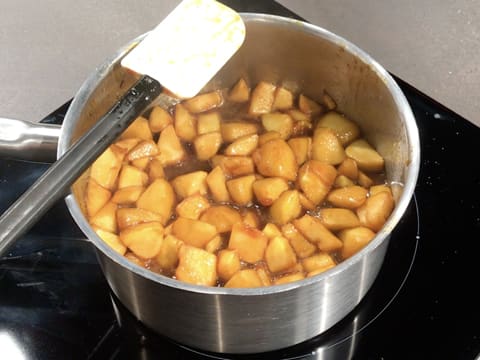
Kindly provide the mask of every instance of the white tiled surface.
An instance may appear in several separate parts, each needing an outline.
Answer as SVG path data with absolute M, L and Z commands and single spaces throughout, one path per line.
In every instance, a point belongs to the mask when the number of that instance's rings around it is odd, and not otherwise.
M 121 45 L 154 27 L 179 1 L 175 0 L 143 0 L 139 1 L 115 0 L 0 0 L 0 117 L 9 117 L 33 121 L 37 121 L 72 97 L 90 72 Z M 368 52 L 389 70 L 473 122 L 480 124 L 480 0 L 404 0 L 400 1 L 388 0 L 278 0 L 283 4 L 308 20 L 347 38 Z

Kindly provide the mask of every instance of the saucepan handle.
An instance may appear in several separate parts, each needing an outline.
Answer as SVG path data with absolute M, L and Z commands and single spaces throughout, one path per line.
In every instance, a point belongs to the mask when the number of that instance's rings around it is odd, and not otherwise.
M 36 123 L 26 121 L 3 118 L 0 117 L 0 157 L 11 158 L 15 159 L 53 163 L 56 159 L 57 145 L 61 130 L 61 126 L 59 125 Z

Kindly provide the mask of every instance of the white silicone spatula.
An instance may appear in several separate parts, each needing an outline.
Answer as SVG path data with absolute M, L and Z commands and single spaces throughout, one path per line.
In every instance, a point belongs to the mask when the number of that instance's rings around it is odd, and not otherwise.
M 124 57 L 121 64 L 142 76 L 110 110 L 35 182 L 0 218 L 0 256 L 4 253 L 16 239 L 26 232 L 53 204 L 63 196 L 71 185 L 86 169 L 129 125 L 140 114 L 161 94 L 164 88 L 182 99 L 196 95 L 237 50 L 243 42 L 245 34 L 245 27 L 239 14 L 214 0 L 184 0 L 154 29 L 135 47 Z

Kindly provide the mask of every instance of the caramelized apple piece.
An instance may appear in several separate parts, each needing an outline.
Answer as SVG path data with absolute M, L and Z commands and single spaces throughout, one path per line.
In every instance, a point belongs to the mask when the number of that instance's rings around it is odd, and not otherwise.
M 354 209 L 359 207 L 366 201 L 368 192 L 366 189 L 360 186 L 355 185 L 353 186 L 348 186 L 332 190 L 327 197 L 327 201 L 333 205 L 337 207 L 341 207 L 350 209 Z
M 233 177 L 246 175 L 253 174 L 255 171 L 254 163 L 251 157 L 247 156 L 231 156 L 217 155 L 211 158 L 212 167 L 220 166 L 226 176 Z
M 221 117 L 219 111 L 213 111 L 203 114 L 199 114 L 197 120 L 197 131 L 198 135 L 204 134 L 212 132 L 217 132 L 221 131 Z
M 356 139 L 360 136 L 360 130 L 357 124 L 350 120 L 344 116 L 334 111 L 330 111 L 321 117 L 317 123 L 317 127 L 324 127 L 332 129 L 343 146 L 347 145 Z
M 221 250 L 217 256 L 217 273 L 220 279 L 224 282 L 228 282 L 232 277 L 236 273 L 241 269 L 241 265 L 240 260 L 236 251 L 232 250 Z
M 196 136 L 196 118 L 187 110 L 185 106 L 180 103 L 175 106 L 174 121 L 175 131 L 178 137 L 183 140 L 189 142 L 193 141 Z
M 169 182 L 164 179 L 156 179 L 145 190 L 137 201 L 137 207 L 157 213 L 162 217 L 162 224 L 165 225 L 170 218 L 176 200 L 174 191 Z
M 323 225 L 328 229 L 332 231 L 338 231 L 343 229 L 355 227 L 360 225 L 360 221 L 356 215 L 353 211 L 349 209 L 339 208 L 325 208 L 320 211 L 319 218 Z
M 233 142 L 225 149 L 224 154 L 228 156 L 245 156 L 249 155 L 257 148 L 259 135 L 255 134 L 250 134 L 252 135 L 247 135 L 237 139 Z
M 326 252 L 335 251 L 341 249 L 343 245 L 342 241 L 339 239 L 332 233 L 321 223 L 319 219 L 306 214 L 302 217 L 292 221 L 293 225 L 311 242 L 316 243 L 319 249 Z
M 296 161 L 299 166 L 306 162 L 310 157 L 311 152 L 312 142 L 310 137 L 296 137 L 288 140 L 288 144 L 292 150 L 295 156 Z
M 253 191 L 257 200 L 261 205 L 266 206 L 270 206 L 274 201 L 278 199 L 281 194 L 285 191 L 289 189 L 288 183 L 285 179 L 278 177 L 270 177 L 256 180 L 253 184 Z
M 253 200 L 253 184 L 256 179 L 255 175 L 248 175 L 235 178 L 227 181 L 226 185 L 230 195 L 230 197 L 235 204 L 242 206 L 246 206 L 251 204 Z
M 306 272 L 310 273 L 315 271 L 317 274 L 321 272 L 325 271 L 335 266 L 336 264 L 333 258 L 329 254 L 325 253 L 320 253 L 315 255 L 308 257 L 302 260 L 302 265 Z
M 193 142 L 197 159 L 204 161 L 209 159 L 215 155 L 218 151 L 222 143 L 222 137 L 220 132 L 211 132 L 197 136 Z
M 128 227 L 147 222 L 158 222 L 163 223 L 164 221 L 163 217 L 159 214 L 151 211 L 139 208 L 130 208 L 124 207 L 118 209 L 116 213 L 116 217 L 118 225 L 120 231 Z
M 346 259 L 357 253 L 359 251 L 365 246 L 375 237 L 375 233 L 367 227 L 354 227 L 356 228 L 347 229 L 343 230 L 338 233 L 339 238 L 343 241 L 343 247 L 341 251 L 341 255 L 342 259 Z
M 243 224 L 235 224 L 232 228 L 229 240 L 228 248 L 232 250 L 236 250 L 241 260 L 250 263 L 254 263 L 263 259 L 265 250 L 269 239 L 259 230 L 254 228 L 249 227 Z
M 296 264 L 296 256 L 294 251 L 290 245 L 288 240 L 282 236 L 278 236 L 271 239 L 266 249 L 265 254 L 265 260 L 269 269 L 272 273 L 276 273 L 283 272 Z
M 342 145 L 337 137 L 333 131 L 329 128 L 317 127 L 314 133 L 312 144 L 312 159 L 322 161 L 329 164 L 333 165 L 337 165 L 343 162 L 345 158 L 345 151 Z
M 163 130 L 169 125 L 173 124 L 173 118 L 169 112 L 159 106 L 154 106 L 150 113 L 149 120 L 149 124 L 150 128 L 153 133 L 157 133 Z
M 180 217 L 173 221 L 172 234 L 182 241 L 189 245 L 194 246 L 200 248 L 204 248 L 205 246 L 212 238 L 218 234 L 216 227 L 206 222 L 200 220 L 196 220 Z
M 261 121 L 263 126 L 266 131 L 275 131 L 279 133 L 282 139 L 286 140 L 290 137 L 293 131 L 293 121 L 291 117 L 287 114 L 276 112 L 274 113 L 269 113 L 261 115 Z
M 300 94 L 298 101 L 298 106 L 300 110 L 306 114 L 311 115 L 315 115 L 322 112 L 323 110 L 322 106 L 313 100 L 303 94 Z
M 366 140 L 362 139 L 358 139 L 350 144 L 345 150 L 346 155 L 351 158 L 355 160 L 359 168 L 364 171 L 371 172 L 379 172 L 383 171 L 384 167 L 384 159 Z
M 124 164 L 126 165 L 123 165 L 119 175 L 118 182 L 118 189 L 134 186 L 139 186 L 144 187 L 148 182 L 148 175 L 143 171 L 133 166 Z
M 97 235 L 115 251 L 119 253 L 120 255 L 124 255 L 125 254 L 127 249 L 125 245 L 121 242 L 119 236 L 111 232 L 107 231 L 104 230 L 95 226 L 93 226 L 93 228 Z
M 266 236 L 270 239 L 277 236 L 282 236 L 282 233 L 278 227 L 274 224 L 270 222 L 266 224 L 262 231 Z
M 111 201 L 120 205 L 130 205 L 135 204 L 138 199 L 145 189 L 145 187 L 143 186 L 132 186 L 128 187 L 122 188 L 116 191 L 113 196 Z
M 299 194 L 297 190 L 287 190 L 282 193 L 279 198 L 274 201 L 269 210 L 269 213 L 272 220 L 275 224 L 283 225 L 298 217 L 301 214 L 302 208 L 300 201 Z
M 275 92 L 274 99 L 272 106 L 272 110 L 287 110 L 293 107 L 293 93 L 287 89 L 283 87 L 278 87 Z
M 257 272 L 253 269 L 244 269 L 246 270 L 241 270 L 235 273 L 225 285 L 226 288 L 253 288 L 262 286 L 262 281 L 259 276 Z
M 296 273 L 285 275 L 275 280 L 274 285 L 278 285 L 285 284 L 301 280 L 305 278 L 304 274 L 300 272 L 296 272 Z
M 195 220 L 199 219 L 203 212 L 207 210 L 210 206 L 208 199 L 201 195 L 198 194 L 187 197 L 176 206 L 176 212 L 179 217 L 182 217 Z
M 358 167 L 356 161 L 348 157 L 344 159 L 344 160 L 339 166 L 337 170 L 339 175 L 343 175 L 347 177 L 352 180 L 356 180 L 358 177 Z
M 268 131 L 260 135 L 259 136 L 258 145 L 261 146 L 267 142 L 268 142 L 275 139 L 281 139 L 281 134 L 275 131 Z
M 177 135 L 173 126 L 169 124 L 160 134 L 159 139 L 157 143 L 159 154 L 157 158 L 161 163 L 164 166 L 175 164 L 179 162 L 185 158 L 186 154 L 178 136 Z
M 117 233 L 117 225 L 116 218 L 117 204 L 110 201 L 105 204 L 100 210 L 98 210 L 94 216 L 90 217 L 89 221 L 91 225 L 95 226 L 109 232 L 113 233 Z
M 242 220 L 241 216 L 237 210 L 225 205 L 216 205 L 210 207 L 204 211 L 200 218 L 200 220 L 208 223 L 214 225 L 219 233 L 223 233 L 230 232 L 234 224 L 240 223 Z
M 315 160 L 309 160 L 303 165 L 299 169 L 297 181 L 298 186 L 304 193 L 308 199 L 316 205 L 320 204 L 328 194 L 336 178 L 336 169 L 331 165 Z
M 393 210 L 394 206 L 394 200 L 392 194 L 384 191 L 383 191 L 369 197 L 363 205 L 357 209 L 357 214 L 361 224 L 375 231 L 379 231 L 383 226 Z
M 144 259 L 148 259 L 156 256 L 160 250 L 163 240 L 163 226 L 158 222 L 148 222 L 129 227 L 120 232 L 120 240 L 136 255 Z
M 149 179 L 151 182 L 158 178 L 164 178 L 165 176 L 163 165 L 162 161 L 156 158 L 155 158 L 150 161 L 149 166 L 149 172 L 148 170 Z
M 271 112 L 274 99 L 276 86 L 270 83 L 264 81 L 260 81 L 257 85 L 252 92 L 250 103 L 248 111 L 249 115 L 255 116 Z
M 90 178 L 87 183 L 86 198 L 86 207 L 88 216 L 91 217 L 95 215 L 111 198 L 111 192 L 107 189 L 98 184 L 94 179 Z
M 217 202 L 229 202 L 230 198 L 228 190 L 226 187 L 226 178 L 221 166 L 215 166 L 206 177 L 206 182 L 213 198 Z
M 171 183 L 175 191 L 179 198 L 185 198 L 189 196 L 197 194 L 204 195 L 207 193 L 207 187 L 206 178 L 208 173 L 204 171 L 195 171 L 182 175 L 178 176 L 171 181 Z
M 296 228 L 293 224 L 289 223 L 284 225 L 283 225 L 281 229 L 283 236 L 289 240 L 290 244 L 299 258 L 304 258 L 310 256 L 316 252 L 317 247 L 312 243 L 305 238 Z
M 173 235 L 166 235 L 163 240 L 162 244 L 158 253 L 155 258 L 160 267 L 164 270 L 169 271 L 173 271 L 178 263 L 178 254 L 179 250 L 183 243 Z
M 134 160 L 143 158 L 156 156 L 158 153 L 158 148 L 154 141 L 152 140 L 144 140 L 139 143 L 134 147 L 131 149 L 127 155 L 127 159 L 130 161 L 134 161 Z
M 153 136 L 149 126 L 148 120 L 142 116 L 139 116 L 131 123 L 125 131 L 121 134 L 120 139 L 137 138 L 144 140 L 152 140 Z
M 284 140 L 276 139 L 277 140 L 272 140 L 264 144 L 253 153 L 252 157 L 259 173 L 264 176 L 279 177 L 292 181 L 296 180 L 298 166 L 295 159 L 295 156 L 292 150 Z
M 204 250 L 192 246 L 182 245 L 179 251 L 179 264 L 176 270 L 175 275 L 177 279 L 191 284 L 211 286 L 215 285 L 217 278 L 216 265 L 217 259 L 216 255 L 210 253 Z
M 223 101 L 220 91 L 212 91 L 212 92 L 201 94 L 189 99 L 185 100 L 183 103 L 188 111 L 194 114 L 204 112 L 220 106 Z
M 248 101 L 250 96 L 250 90 L 246 81 L 242 78 L 238 80 L 238 81 L 232 88 L 229 92 L 228 95 L 228 100 L 234 102 L 240 103 Z
M 242 121 L 232 121 L 228 122 L 221 123 L 221 132 L 223 140 L 228 143 L 232 142 L 244 136 L 250 135 L 258 133 L 258 128 L 256 124 L 248 122 Z
M 90 177 L 103 187 L 109 190 L 113 190 L 115 186 L 117 181 L 117 177 L 120 171 L 124 157 L 127 151 L 115 145 L 110 145 L 93 163 L 90 169 Z

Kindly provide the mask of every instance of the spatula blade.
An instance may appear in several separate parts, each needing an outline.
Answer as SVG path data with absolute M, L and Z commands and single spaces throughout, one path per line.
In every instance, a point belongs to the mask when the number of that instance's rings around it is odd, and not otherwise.
M 241 46 L 245 37 L 245 26 L 239 14 L 226 6 L 214 0 L 184 0 L 155 28 L 134 48 L 121 61 L 121 65 L 140 74 L 147 75 L 157 80 L 163 86 L 180 98 L 194 97 L 233 55 Z

